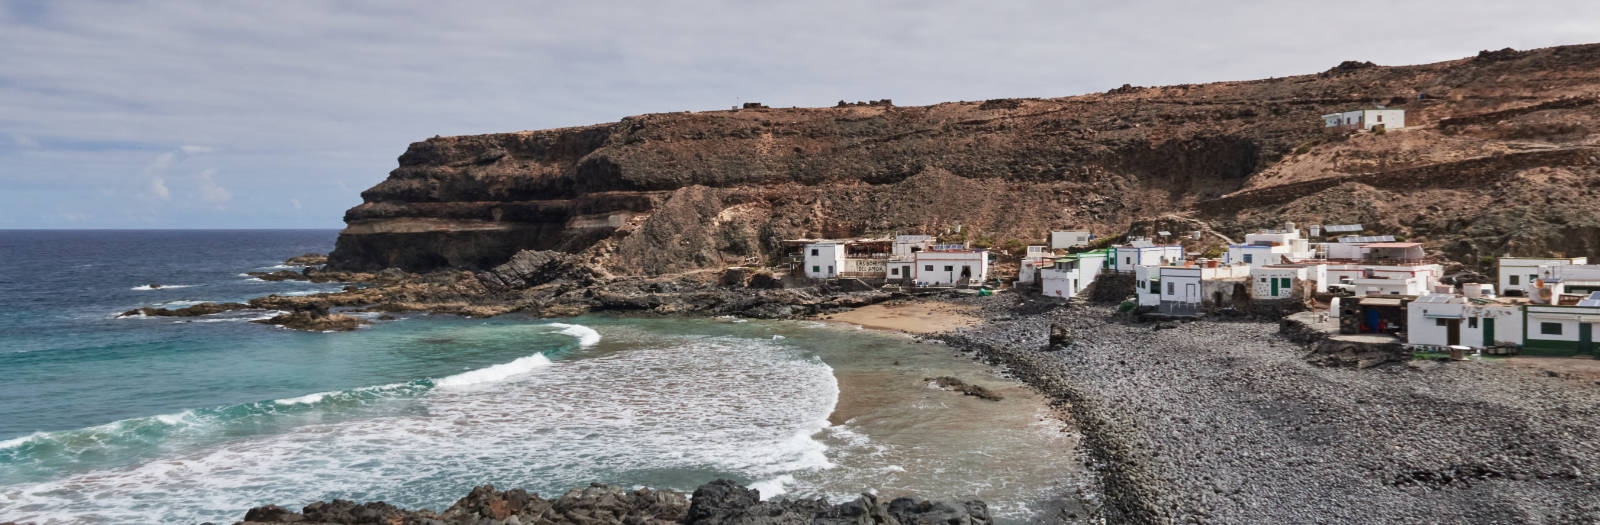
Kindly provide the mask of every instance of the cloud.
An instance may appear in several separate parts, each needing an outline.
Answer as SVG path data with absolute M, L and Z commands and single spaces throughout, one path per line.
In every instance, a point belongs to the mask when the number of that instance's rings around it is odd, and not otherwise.
M 198 174 L 197 190 L 201 200 L 215 204 L 220 204 L 231 200 L 232 196 L 228 190 L 215 182 L 216 169 L 205 169 Z
M 1121 3 L 1043 0 L 983 4 L 942 0 L 859 3 L 834 0 L 749 4 L 727 0 L 643 3 L 622 9 L 604 3 L 487 1 L 476 10 L 443 3 L 142 3 L 87 0 L 41 3 L 30 17 L 0 11 L 0 142 L 7 134 L 20 148 L 0 148 L 0 181 L 13 190 L 16 178 L 47 189 L 26 198 L 76 204 L 90 188 L 118 187 L 160 199 L 189 194 L 169 167 L 199 157 L 257 202 L 284 202 L 302 187 L 323 186 L 339 197 L 307 199 L 303 209 L 229 210 L 182 215 L 178 206 L 148 212 L 141 203 L 107 204 L 131 209 L 95 210 L 100 221 L 130 213 L 154 213 L 157 225 L 249 226 L 302 225 L 311 217 L 334 226 L 345 208 L 360 201 L 359 190 L 381 180 L 408 143 L 431 136 L 523 130 L 598 123 L 642 113 L 727 108 L 742 99 L 777 106 L 829 106 L 836 101 L 890 98 L 903 105 L 1008 97 L 1073 95 L 1116 87 L 1247 79 L 1317 72 L 1352 58 L 1394 65 L 1469 57 L 1481 49 L 1525 48 L 1592 41 L 1600 24 L 1600 1 L 1551 0 L 1538 8 L 1489 0 L 1307 3 L 1290 10 L 1263 1 L 1208 3 L 1161 0 Z M 1353 13 L 1383 13 L 1384 22 L 1406 29 L 1378 38 L 1303 38 L 1317 20 L 1345 20 Z M 56 143 L 108 145 L 39 160 Z M 143 171 L 151 152 L 173 152 L 166 169 Z M 0 210 L 20 198 L 15 191 L 0 193 Z
M 294 209 L 298 211 L 303 209 L 301 202 L 296 198 L 292 198 L 288 200 Z
M 176 156 L 171 152 L 166 152 L 158 155 L 144 167 L 143 174 L 148 180 L 149 195 L 159 200 L 169 200 L 172 194 L 166 184 L 165 175 L 174 162 Z

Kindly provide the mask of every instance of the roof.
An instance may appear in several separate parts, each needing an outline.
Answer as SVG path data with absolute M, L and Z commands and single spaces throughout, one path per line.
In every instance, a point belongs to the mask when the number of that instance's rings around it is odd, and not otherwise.
M 1370 297 L 1360 298 L 1358 305 L 1369 306 L 1403 306 L 1403 300 L 1396 298 Z
M 1368 248 L 1404 248 L 1419 247 L 1423 244 L 1415 242 L 1377 242 L 1365 245 Z
M 1418 303 L 1436 303 L 1443 304 L 1460 302 L 1461 297 L 1453 294 L 1444 294 L 1430 293 L 1419 297 L 1413 302 Z
M 1589 306 L 1600 307 L 1600 291 L 1596 291 L 1586 298 L 1579 301 L 1577 306 Z

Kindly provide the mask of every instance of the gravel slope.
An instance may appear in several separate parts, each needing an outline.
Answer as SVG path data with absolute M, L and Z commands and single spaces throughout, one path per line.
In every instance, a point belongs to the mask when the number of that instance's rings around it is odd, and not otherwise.
M 991 321 L 983 327 L 944 336 L 945 341 L 977 351 L 1067 406 L 1082 429 L 1104 491 L 1104 518 L 1116 523 L 1600 523 L 1600 387 L 1593 379 L 1555 374 L 1499 362 L 1412 362 L 1362 370 L 1318 367 L 1304 362 L 1301 348 L 1277 335 L 1277 324 L 1257 322 L 1202 322 L 1155 325 L 1119 322 L 1110 308 L 1078 306 L 1053 308 L 1004 294 L 978 301 Z M 1051 322 L 1069 327 L 1073 342 L 1068 347 L 1045 351 Z

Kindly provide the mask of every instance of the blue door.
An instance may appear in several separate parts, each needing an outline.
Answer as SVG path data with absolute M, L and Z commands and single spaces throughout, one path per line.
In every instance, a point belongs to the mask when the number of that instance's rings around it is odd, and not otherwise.
M 1380 313 L 1374 309 L 1368 309 L 1366 312 L 1366 327 L 1368 332 L 1376 332 L 1380 331 L 1381 319 Z

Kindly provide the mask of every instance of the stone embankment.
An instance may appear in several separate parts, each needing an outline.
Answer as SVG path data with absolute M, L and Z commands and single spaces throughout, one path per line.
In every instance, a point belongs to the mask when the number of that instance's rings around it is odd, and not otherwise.
M 1594 378 L 1495 360 L 1459 362 L 1391 361 L 1367 367 L 1314 365 L 1304 346 L 1281 335 L 1278 324 L 1252 321 L 1141 324 L 1097 306 L 1054 307 L 1004 294 L 982 300 L 991 321 L 981 328 L 944 335 L 943 340 L 974 351 L 1042 391 L 1071 414 L 1085 436 L 1085 448 L 1104 490 L 1102 516 L 1116 523 L 1600 523 L 1600 388 Z
M 815 499 L 760 500 L 759 492 L 722 479 L 696 488 L 691 498 L 679 492 L 644 489 L 629 490 L 598 484 L 572 490 L 552 501 L 520 489 L 497 491 L 492 485 L 479 486 L 442 513 L 425 510 L 407 511 L 382 502 L 358 503 L 342 500 L 311 503 L 298 512 L 273 505 L 249 509 L 240 525 L 279 523 L 321 524 L 523 525 L 544 525 L 622 523 L 637 525 L 695 524 L 736 525 L 833 524 L 932 525 L 987 525 L 993 522 L 983 501 L 935 502 L 904 497 L 885 502 L 868 493 L 852 501 L 836 505 Z

